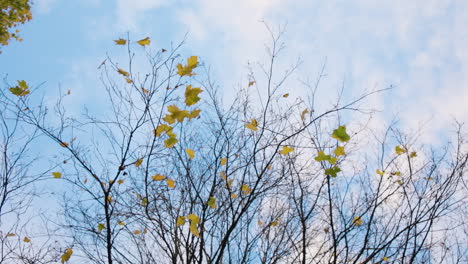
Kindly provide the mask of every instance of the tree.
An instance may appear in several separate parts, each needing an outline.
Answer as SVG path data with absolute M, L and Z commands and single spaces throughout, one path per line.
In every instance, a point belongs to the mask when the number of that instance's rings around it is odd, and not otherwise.
M 31 8 L 31 0 L 1 0 L 0 3 L 0 43 L 2 46 L 6 46 L 12 38 L 17 40 L 22 42 L 22 40 L 18 34 L 19 30 L 17 29 L 11 31 L 19 25 L 24 23 L 32 19 Z
M 379 136 L 379 129 L 348 120 L 350 114 L 368 116 L 373 114 L 362 105 L 368 97 L 388 89 L 367 91 L 349 100 L 340 97 L 328 108 L 316 104 L 316 92 L 324 73 L 320 73 L 316 84 L 306 84 L 310 91 L 309 100 L 290 100 L 285 87 L 291 75 L 301 62 L 296 63 L 281 76 L 276 76 L 275 63 L 282 49 L 281 34 L 271 32 L 272 42 L 268 54 L 271 59 L 266 66 L 250 69 L 249 78 L 229 104 L 223 104 L 217 86 L 209 77 L 209 71 L 200 64 L 196 55 L 183 60 L 178 53 L 182 44 L 153 53 L 146 47 L 150 45 L 149 37 L 132 43 L 129 38 L 115 40 L 116 44 L 128 47 L 128 64 L 122 66 L 109 57 L 103 62 L 101 79 L 107 95 L 102 114 L 94 116 L 88 110 L 83 117 L 69 116 L 65 102 L 72 92 L 62 93 L 54 109 L 56 124 L 52 123 L 44 103 L 34 104 L 34 93 L 22 82 L 9 90 L 21 99 L 14 104 L 21 120 L 35 127 L 54 143 L 65 162 L 55 171 L 56 180 L 66 182 L 73 191 L 63 199 L 66 222 L 61 225 L 69 236 L 62 239 L 70 244 L 62 252 L 62 263 L 76 257 L 86 263 L 380 263 L 388 262 L 423 263 L 449 260 L 455 263 L 466 260 L 466 238 L 460 235 L 468 230 L 463 218 L 455 218 L 466 201 L 466 187 L 463 183 L 468 158 L 463 127 L 457 125 L 456 139 L 444 149 L 431 152 L 417 143 L 417 136 L 405 134 L 392 124 Z M 146 74 L 135 72 L 135 63 L 143 66 L 143 57 L 148 65 Z

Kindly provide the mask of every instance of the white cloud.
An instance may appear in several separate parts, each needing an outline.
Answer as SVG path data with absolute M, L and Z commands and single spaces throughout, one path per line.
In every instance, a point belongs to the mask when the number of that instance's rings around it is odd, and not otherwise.
M 145 12 L 162 6 L 167 3 L 167 1 L 159 0 L 117 0 L 117 17 L 118 25 L 124 30 L 132 30 L 137 26 L 139 21 L 146 15 Z

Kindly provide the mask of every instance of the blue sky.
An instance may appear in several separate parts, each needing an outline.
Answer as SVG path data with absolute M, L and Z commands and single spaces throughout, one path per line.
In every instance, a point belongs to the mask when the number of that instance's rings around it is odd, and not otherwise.
M 7 74 L 10 83 L 23 79 L 34 85 L 46 82 L 43 88 L 46 94 L 55 94 L 60 84 L 64 90 L 71 89 L 74 97 L 69 104 L 76 109 L 95 101 L 100 90 L 98 66 L 108 54 L 118 59 L 124 56 L 121 47 L 115 46 L 112 40 L 125 36 L 129 31 L 131 39 L 136 40 L 149 36 L 152 40 L 151 48 L 157 49 L 171 46 L 170 42 L 179 42 L 187 32 L 188 40 L 182 51 L 186 55 L 198 55 L 205 64 L 211 66 L 214 78 L 225 93 L 231 93 L 238 85 L 247 83 L 247 62 L 261 61 L 266 58 L 264 46 L 269 41 L 263 20 L 273 27 L 287 25 L 284 41 L 287 47 L 278 67 L 281 72 L 300 57 L 304 62 L 293 78 L 294 80 L 315 79 L 325 60 L 327 61 L 326 77 L 322 85 L 322 94 L 334 94 L 344 84 L 348 95 L 357 94 L 361 91 L 395 85 L 394 91 L 371 98 L 370 104 L 386 112 L 373 120 L 376 126 L 395 115 L 399 116 L 403 128 L 414 130 L 429 121 L 422 139 L 427 142 L 437 141 L 441 132 L 445 131 L 455 118 L 463 122 L 468 122 L 468 112 L 465 105 L 468 101 L 468 41 L 468 2 L 461 0 L 436 0 L 390 1 L 358 0 L 349 1 L 283 0 L 114 0 L 36 0 L 33 9 L 33 20 L 20 28 L 24 42 L 11 42 L 0 56 L 0 73 L 3 77 Z M 293 82 L 288 92 L 292 98 L 304 93 L 303 88 Z

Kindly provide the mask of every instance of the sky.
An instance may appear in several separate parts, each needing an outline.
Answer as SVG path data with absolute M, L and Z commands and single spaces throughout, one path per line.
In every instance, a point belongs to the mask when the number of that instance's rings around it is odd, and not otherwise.
M 33 20 L 20 27 L 23 42 L 11 42 L 0 55 L 0 75 L 11 83 L 23 79 L 34 86 L 41 85 L 46 94 L 56 94 L 59 85 L 63 90 L 71 89 L 74 97 L 69 106 L 74 109 L 95 103 L 102 88 L 100 84 L 98 67 L 107 55 L 118 58 L 124 58 L 122 48 L 114 44 L 113 40 L 129 35 L 133 41 L 149 36 L 152 40 L 151 49 L 166 48 L 188 36 L 182 52 L 186 56 L 197 55 L 203 63 L 211 68 L 212 74 L 222 92 L 228 94 L 248 82 L 247 63 L 266 60 L 265 46 L 271 42 L 265 24 L 274 29 L 285 27 L 284 41 L 286 48 L 282 53 L 277 69 L 280 73 L 300 58 L 303 62 L 292 79 L 296 80 L 315 79 L 326 61 L 326 75 L 320 88 L 325 99 L 328 94 L 335 94 L 343 85 L 349 97 L 367 90 L 394 86 L 391 91 L 372 97 L 368 103 L 382 112 L 373 125 L 388 122 L 397 116 L 403 129 L 416 131 L 424 124 L 423 142 L 439 142 L 455 119 L 461 122 L 468 122 L 468 82 L 468 30 L 468 0 L 415 0 L 411 1 L 339 0 L 319 1 L 313 0 L 81 0 L 34 0 Z M 287 91 L 292 99 L 305 93 L 304 88 L 293 82 Z

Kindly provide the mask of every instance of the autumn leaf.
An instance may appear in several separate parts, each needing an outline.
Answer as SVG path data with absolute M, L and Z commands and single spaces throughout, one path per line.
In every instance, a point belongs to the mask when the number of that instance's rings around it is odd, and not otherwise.
M 306 116 L 309 112 L 309 111 L 310 110 L 306 109 L 302 111 L 301 114 L 301 120 L 304 121 Z
M 196 109 L 198 110 L 194 110 L 189 113 L 188 118 L 191 119 L 198 117 L 201 111 L 200 109 Z
M 263 224 L 264 223 L 260 220 L 257 221 L 258 226 L 262 226 Z
M 66 148 L 69 146 L 69 143 L 64 142 L 60 142 L 60 146 Z
M 201 88 L 196 87 L 192 88 L 192 85 L 188 85 L 186 86 L 185 95 L 185 103 L 188 107 L 189 106 L 196 104 L 200 99 L 200 98 L 198 95 L 202 92 L 203 92 Z
M 166 182 L 167 186 L 170 188 L 174 188 L 176 187 L 175 182 L 175 181 L 171 179 L 167 179 Z
M 406 152 L 406 151 L 403 147 L 399 146 L 396 146 L 395 149 L 395 153 L 396 151 L 397 155 L 400 155 Z
M 116 45 L 125 45 L 126 44 L 126 40 L 122 38 L 118 38 L 120 39 L 114 40 L 114 41 Z
M 59 172 L 52 172 L 52 176 L 57 179 L 61 178 L 62 176 L 63 175 Z
M 139 168 L 137 167 L 141 166 L 142 162 L 143 164 L 143 159 L 142 158 L 138 159 L 135 163 L 135 167 Z
M 216 198 L 214 197 L 210 197 L 207 203 L 209 205 L 211 209 L 215 209 L 217 205 L 216 204 Z
M 279 222 L 275 220 L 276 221 L 273 221 L 269 224 L 272 226 L 274 226 L 272 227 L 278 226 Z
M 335 156 L 339 157 L 338 156 L 346 155 L 345 150 L 343 146 L 338 146 L 334 151 Z
M 243 184 L 241 187 L 241 191 L 243 192 L 243 195 L 247 195 L 251 193 L 252 190 L 251 189 L 247 184 Z
M 234 193 L 230 193 L 232 194 L 230 195 L 232 199 L 234 199 L 238 198 L 238 195 Z
M 27 81 L 22 80 L 21 81 L 17 81 L 18 83 L 18 85 L 14 87 L 11 87 L 9 90 L 12 94 L 20 97 L 25 96 L 30 93 L 29 87 L 26 82 Z
M 335 166 L 327 169 L 325 169 L 325 175 L 333 177 L 336 177 L 337 175 L 341 170 L 339 167 Z
M 342 142 L 346 142 L 350 140 L 350 136 L 348 135 L 346 131 L 346 127 L 344 126 L 339 126 L 339 128 L 335 129 L 332 134 L 331 137 L 336 139 Z
M 324 161 L 330 161 L 331 157 L 332 159 L 331 155 L 327 155 L 323 152 L 325 151 L 319 151 L 317 155 L 314 159 L 319 162 Z
M 253 81 L 251 81 L 248 83 L 248 87 L 249 87 L 255 84 L 257 82 Z
M 294 148 L 293 147 L 283 146 L 282 151 L 281 149 L 280 154 L 285 155 L 286 155 L 294 150 Z
M 227 177 L 225 172 L 223 170 L 222 172 L 221 170 L 220 175 L 223 180 L 227 180 Z
M 199 232 L 197 228 L 197 224 L 198 224 L 200 220 L 199 217 L 194 214 L 190 214 L 186 217 L 190 220 L 190 227 L 189 229 L 191 233 L 195 236 L 200 237 L 200 236 Z
M 155 175 L 151 177 L 154 181 L 161 181 L 165 179 L 166 177 L 166 176 L 159 174 L 155 174 Z
M 258 126 L 257 120 L 255 119 L 251 119 L 251 122 L 246 124 L 245 125 L 246 128 L 252 130 L 252 131 L 256 131 L 258 130 L 257 126 Z
M 378 169 L 376 171 L 377 174 L 383 176 L 385 172 Z
M 129 77 L 130 75 L 128 72 L 120 68 L 117 68 L 117 72 L 122 75 L 126 77 Z
M 189 157 L 189 159 L 193 159 L 195 156 L 195 151 L 191 149 L 186 148 L 188 149 L 185 150 L 186 153 Z
M 7 233 L 6 237 L 13 237 L 17 235 L 13 233 Z
M 142 87 L 143 88 L 141 88 L 143 93 L 145 94 L 149 94 L 149 90 L 146 89 Z
M 185 216 L 179 216 L 178 218 L 177 216 L 176 225 L 176 226 L 180 226 L 185 224 L 186 220 Z
M 233 179 L 229 179 L 226 184 L 227 188 L 231 188 L 232 185 L 234 180 Z
M 141 234 L 141 230 L 135 230 L 134 229 L 133 234 L 137 235 Z
M 402 174 L 398 171 L 393 172 L 389 173 L 394 176 L 399 176 Z
M 174 146 L 178 141 L 176 137 L 174 136 L 172 136 L 170 137 L 164 141 L 164 144 L 166 148 L 170 148 Z
M 358 226 L 362 225 L 363 221 L 361 218 L 362 217 L 357 216 L 353 219 L 352 223 L 356 225 L 357 226 Z
M 163 134 L 161 133 L 172 131 L 173 128 L 170 126 L 166 124 L 160 124 L 157 128 L 153 130 L 154 135 L 157 137 L 161 136 Z
M 413 152 L 410 153 L 410 158 L 414 158 L 417 157 L 417 153 L 413 151 Z
M 226 165 L 227 161 L 227 158 L 222 158 L 220 162 L 220 163 L 222 166 Z
M 162 119 L 169 124 L 172 124 L 176 122 L 174 121 L 183 122 L 185 118 L 189 118 L 190 114 L 187 110 L 183 110 L 179 108 L 175 105 L 171 105 L 167 107 L 168 112 L 170 112 Z
M 66 249 L 64 253 L 61 257 L 61 262 L 62 264 L 66 262 L 70 259 L 72 254 L 73 254 L 73 250 L 71 248 L 67 248 L 69 249 Z
M 125 223 L 121 221 L 118 221 L 117 224 L 123 226 L 125 225 Z
M 289 93 L 286 93 L 285 95 L 284 93 L 282 97 L 284 98 L 288 98 L 289 97 Z
M 28 237 L 24 237 L 23 242 L 28 243 L 32 242 L 31 241 Z
M 390 259 L 387 257 L 383 257 L 382 261 L 388 261 Z
M 150 44 L 150 42 L 151 42 L 149 37 L 147 37 L 138 41 L 137 42 L 138 44 L 142 46 L 146 46 Z
M 98 231 L 99 232 L 100 232 L 105 229 L 105 224 L 103 223 L 99 223 L 97 227 Z
M 124 179 L 120 179 L 116 182 L 119 184 L 123 184 L 125 180 Z
M 126 82 L 130 84 L 134 82 L 129 78 L 125 78 Z
M 177 73 L 178 74 L 182 77 L 183 76 L 192 76 L 196 74 L 194 73 L 192 73 L 193 69 L 197 67 L 198 65 L 198 57 L 196 56 L 192 56 L 187 59 L 187 65 L 183 66 L 182 64 L 178 64 L 177 67 L 178 70 Z

